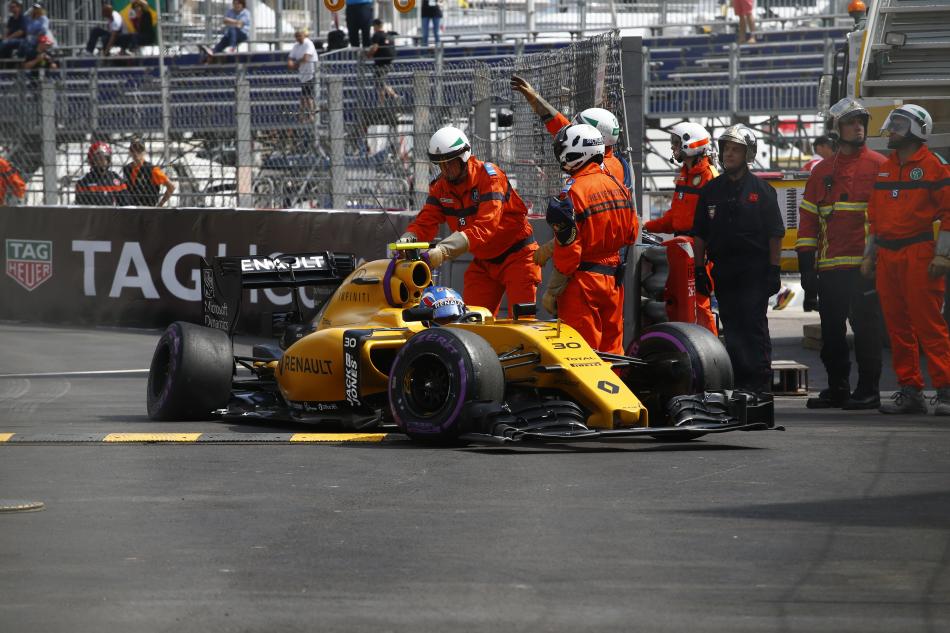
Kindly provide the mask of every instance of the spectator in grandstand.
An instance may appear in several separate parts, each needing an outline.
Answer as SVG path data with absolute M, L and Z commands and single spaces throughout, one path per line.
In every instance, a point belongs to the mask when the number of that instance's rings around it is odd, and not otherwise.
M 370 46 L 367 52 L 367 56 L 373 59 L 375 80 L 380 102 L 384 103 L 387 97 L 395 100 L 399 99 L 398 95 L 385 79 L 391 67 L 392 60 L 395 56 L 395 44 L 392 35 L 385 30 L 381 19 L 374 19 L 372 23 L 373 33 Z
M 239 44 L 248 41 L 251 24 L 251 15 L 246 6 L 246 0 L 232 0 L 232 8 L 227 10 L 223 21 L 224 25 L 223 36 L 212 50 L 205 46 L 200 47 L 207 57 L 206 62 L 214 55 L 220 53 L 228 48 L 230 52 L 234 52 Z
M 49 24 L 49 19 L 43 6 L 38 3 L 34 3 L 25 21 L 26 29 L 26 35 L 25 39 L 18 48 L 18 55 L 25 59 L 30 56 L 36 47 L 40 36 L 45 35 L 52 37 Z
M 371 45 L 371 39 L 370 30 L 373 19 L 373 0 L 345 0 L 346 6 L 346 23 L 350 45 L 354 47 L 361 47 L 366 48 Z
M 757 140 L 752 130 L 743 125 L 735 125 L 726 129 L 718 139 L 720 162 L 723 173 L 709 182 L 699 193 L 695 209 L 692 232 L 694 240 L 696 293 L 709 296 L 713 288 L 705 263 L 707 257 L 713 263 L 712 274 L 721 317 L 725 330 L 726 348 L 732 362 L 736 388 L 757 392 L 769 392 L 771 385 L 771 344 L 767 315 L 769 298 L 781 289 L 780 265 L 781 243 L 785 230 L 775 191 L 770 184 L 751 173 L 749 167 L 756 157 Z
M 733 7 L 735 15 L 739 18 L 738 38 L 739 44 L 751 44 L 756 43 L 754 15 L 755 9 L 755 0 L 733 0 Z
M 125 206 L 130 204 L 127 186 L 120 176 L 111 170 L 112 150 L 109 144 L 101 141 L 96 141 L 90 147 L 86 155 L 91 169 L 77 183 L 75 193 L 75 204 L 93 206 Z
M 122 168 L 124 179 L 128 192 L 130 205 L 146 207 L 165 206 L 176 190 L 176 186 L 160 168 L 147 161 L 145 155 L 146 149 L 144 143 L 136 138 L 130 145 L 130 154 L 131 162 Z M 163 186 L 165 193 L 160 193 Z
M 86 55 L 93 55 L 98 42 L 100 46 L 100 52 L 102 56 L 110 56 L 112 47 L 119 46 L 123 53 L 130 48 L 136 48 L 137 37 L 135 33 L 130 32 L 119 12 L 114 9 L 111 3 L 103 3 L 101 7 L 101 15 L 104 20 L 104 27 L 94 27 L 91 31 L 84 51 Z
M 22 201 L 25 195 L 26 187 L 24 182 L 17 171 L 7 160 L 0 158 L 0 205 L 8 205 L 8 194 L 17 200 Z
M 431 26 L 434 38 L 434 42 L 437 47 L 440 43 L 440 31 L 441 21 L 443 14 L 440 0 L 423 0 L 420 11 L 422 23 L 422 46 L 428 46 L 430 25 Z
M 48 35 L 41 35 L 38 39 L 36 48 L 32 49 L 23 63 L 23 69 L 58 69 L 59 65 L 51 53 L 54 43 L 53 39 Z
M 815 155 L 807 162 L 803 166 L 803 171 L 810 171 L 820 162 L 824 159 L 829 158 L 834 155 L 836 148 L 834 140 L 829 135 L 823 135 L 816 138 L 813 142 L 813 151 Z
M 309 30 L 305 27 L 300 27 L 295 30 L 294 37 L 296 41 L 289 54 L 287 63 L 290 70 L 297 70 L 301 86 L 301 117 L 308 120 L 314 110 L 314 88 L 315 64 L 317 57 L 316 49 L 312 41 L 309 37 Z
M 8 5 L 9 15 L 3 37 L 0 43 L 0 58 L 7 58 L 11 57 L 14 51 L 25 41 L 26 35 L 26 18 L 23 13 L 23 6 L 19 0 L 11 0 Z
M 145 0 L 132 0 L 129 18 L 133 26 L 134 31 L 132 40 L 127 47 L 122 49 L 123 55 L 127 50 L 135 50 L 143 46 L 154 46 L 157 42 L 157 37 L 153 13 Z

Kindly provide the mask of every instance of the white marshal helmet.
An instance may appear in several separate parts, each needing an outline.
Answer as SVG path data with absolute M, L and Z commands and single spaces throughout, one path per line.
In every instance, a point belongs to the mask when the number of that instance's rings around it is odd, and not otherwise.
M 588 124 L 598 129 L 602 135 L 605 146 L 612 146 L 617 143 L 621 129 L 619 122 L 616 116 L 606 109 L 593 107 L 586 109 L 576 114 L 573 118 L 572 123 L 577 124 Z
M 471 145 L 465 133 L 459 128 L 452 126 L 446 126 L 436 131 L 430 139 L 428 147 L 428 156 L 431 162 L 436 163 L 447 162 L 455 158 L 461 158 L 463 162 L 467 162 L 471 156 Z
M 722 164 L 723 148 L 723 143 L 729 141 L 746 146 L 746 163 L 751 164 L 753 163 L 757 153 L 757 140 L 753 131 L 745 125 L 737 124 L 726 129 L 719 137 L 717 142 L 720 159 L 720 164 Z
M 602 134 L 598 129 L 588 124 L 573 124 L 564 127 L 556 134 L 553 145 L 555 157 L 564 172 L 573 173 L 591 161 L 602 162 L 605 152 L 605 146 Z
M 681 152 L 686 156 L 702 156 L 711 153 L 713 149 L 711 135 L 703 126 L 693 122 L 686 121 L 675 124 L 670 130 L 671 136 L 679 138 L 681 143 Z
M 882 127 L 882 132 L 889 134 L 892 132 L 905 137 L 911 136 L 923 142 L 927 141 L 933 128 L 933 121 L 931 115 L 922 107 L 912 104 L 905 104 L 890 112 Z

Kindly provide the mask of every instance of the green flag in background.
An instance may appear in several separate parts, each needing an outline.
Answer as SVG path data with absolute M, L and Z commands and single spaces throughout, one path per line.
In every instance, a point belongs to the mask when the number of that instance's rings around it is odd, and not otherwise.
M 131 0 L 112 0 L 112 5 L 115 10 L 119 12 L 122 17 L 126 27 L 131 32 L 137 32 L 131 20 L 130 15 L 132 8 L 132 4 Z M 159 0 L 146 0 L 150 12 L 152 17 L 152 24 L 157 26 L 158 18 Z

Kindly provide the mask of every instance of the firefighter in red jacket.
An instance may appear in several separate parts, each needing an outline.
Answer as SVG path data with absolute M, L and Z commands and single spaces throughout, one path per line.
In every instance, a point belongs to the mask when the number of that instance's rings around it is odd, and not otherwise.
M 471 155 L 471 145 L 461 129 L 449 126 L 438 130 L 430 139 L 428 153 L 430 160 L 439 165 L 441 174 L 431 183 L 427 202 L 399 240 L 404 242 L 429 241 L 435 238 L 442 223 L 446 223 L 453 232 L 425 255 L 433 269 L 470 251 L 474 259 L 465 272 L 463 297 L 466 304 L 484 307 L 496 314 L 505 293 L 510 305 L 518 303 L 535 303 L 537 287 L 541 279 L 540 268 L 532 261 L 532 254 L 537 248 L 531 227 L 527 220 L 527 208 L 500 168 L 491 163 L 481 161 Z
M 24 182 L 19 174 L 7 160 L 0 158 L 0 205 L 5 204 L 8 193 L 22 201 L 25 195 L 26 187 Z
M 561 129 L 555 137 L 554 152 L 562 170 L 571 175 L 560 195 L 549 202 L 545 218 L 555 232 L 554 269 L 542 299 L 544 308 L 578 331 L 593 349 L 610 353 L 623 354 L 623 289 L 619 282 L 622 274 L 619 251 L 636 241 L 639 228 L 637 215 L 625 188 L 603 170 L 602 162 L 605 149 L 602 136 L 596 128 L 587 124 L 575 124 Z
M 821 358 L 828 376 L 828 387 L 805 403 L 808 408 L 876 409 L 880 406 L 879 385 L 882 363 L 881 314 L 873 284 L 862 277 L 859 270 L 866 243 L 865 230 L 868 204 L 880 166 L 887 159 L 865 146 L 866 132 L 870 117 L 868 110 L 852 99 L 846 97 L 831 107 L 832 127 L 838 138 L 838 150 L 834 155 L 816 164 L 808 180 L 800 206 L 797 249 L 806 311 L 812 310 L 817 305 L 821 322 L 822 341 Z M 858 380 L 854 393 L 850 391 L 850 354 L 846 334 L 846 323 L 850 320 L 854 334 L 855 357 L 858 368 Z
M 600 131 L 605 143 L 605 151 L 603 161 L 604 171 L 623 184 L 632 200 L 633 188 L 633 171 L 621 155 L 614 152 L 614 148 L 619 139 L 621 128 L 617 117 L 604 108 L 588 108 L 577 113 L 571 121 L 558 111 L 538 94 L 526 80 L 514 74 L 511 80 L 511 88 L 525 97 L 528 103 L 541 119 L 549 133 L 554 136 L 567 125 L 585 123 L 591 125 Z M 535 262 L 542 266 L 550 259 L 554 248 L 554 240 L 540 246 L 535 253 Z
M 893 364 L 901 389 L 879 409 L 882 413 L 895 414 L 927 413 L 928 408 L 922 393 L 924 384 L 919 361 L 919 350 L 923 350 L 932 382 L 937 391 L 935 415 L 950 416 L 950 333 L 941 313 L 946 276 L 950 271 L 950 170 L 945 162 L 928 149 L 926 143 L 933 128 L 932 118 L 926 110 L 913 104 L 904 104 L 890 113 L 881 130 L 888 135 L 888 148 L 895 150 L 880 168 L 868 208 L 871 235 L 861 269 L 866 276 L 874 276 L 891 344 Z M 933 228 L 934 221 L 941 221 L 936 243 Z
M 699 192 L 706 183 L 718 176 L 718 172 L 712 164 L 709 157 L 712 150 L 711 136 L 705 128 L 698 124 L 690 122 L 681 122 L 671 128 L 672 162 L 683 163 L 675 182 L 673 200 L 670 208 L 662 217 L 644 223 L 644 229 L 651 232 L 687 236 L 692 229 L 695 210 Z M 710 297 L 695 293 L 696 311 L 692 320 L 718 335 L 715 317 L 711 311 Z M 674 262 L 670 261 L 671 273 L 667 281 L 667 302 L 678 293 L 670 285 L 678 282 L 672 272 Z M 689 282 L 694 272 L 694 264 L 690 263 L 685 268 L 686 277 L 679 277 L 679 282 Z M 692 239 L 688 238 L 690 246 Z

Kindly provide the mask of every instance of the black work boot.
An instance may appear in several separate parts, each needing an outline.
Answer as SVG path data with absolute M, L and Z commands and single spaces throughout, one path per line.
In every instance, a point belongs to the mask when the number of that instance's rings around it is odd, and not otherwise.
M 865 410 L 878 409 L 881 405 L 879 391 L 862 388 L 860 384 L 843 405 L 841 409 L 848 410 Z
M 818 396 L 810 398 L 806 401 L 806 407 L 810 409 L 842 408 L 849 399 L 850 395 L 848 388 L 834 388 L 830 387 L 819 392 Z

